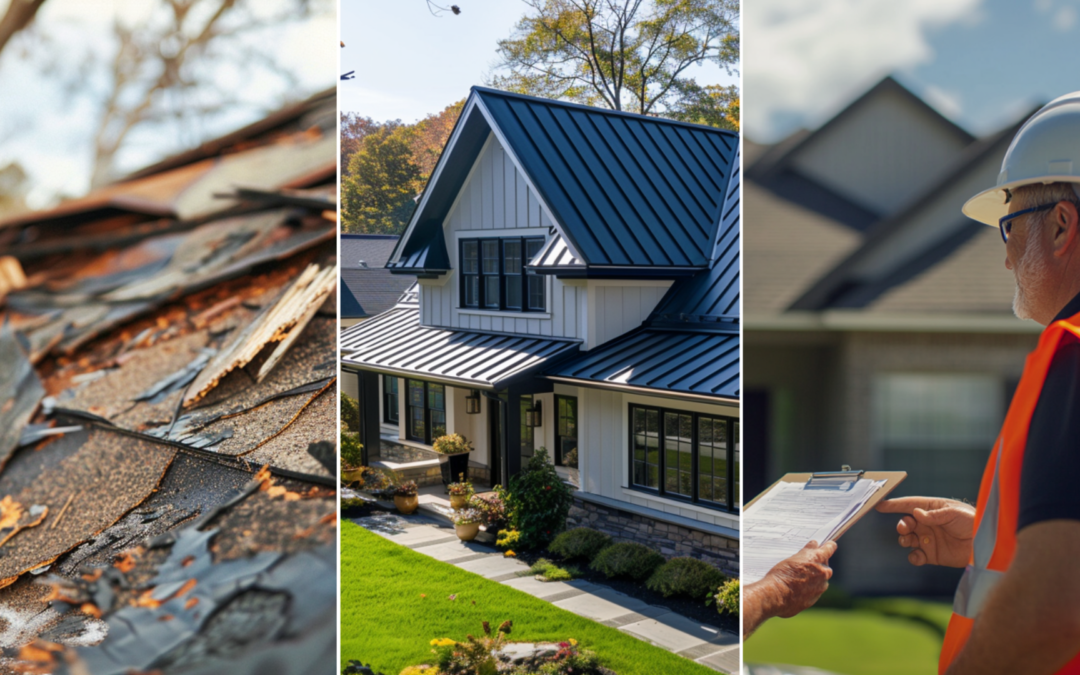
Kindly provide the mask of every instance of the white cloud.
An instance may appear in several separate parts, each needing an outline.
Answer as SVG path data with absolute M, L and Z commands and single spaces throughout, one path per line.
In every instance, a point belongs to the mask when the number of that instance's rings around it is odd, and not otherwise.
M 819 0 L 811 4 L 796 0 L 760 0 L 746 3 L 743 14 L 744 130 L 755 140 L 772 141 L 790 129 L 792 119 L 813 127 L 835 111 L 838 104 L 848 101 L 882 76 L 933 61 L 934 55 L 926 37 L 929 29 L 977 18 L 980 0 Z
M 1060 32 L 1068 32 L 1074 27 L 1077 21 L 1078 17 L 1077 9 L 1072 6 L 1062 6 L 1055 14 L 1053 21 L 1053 27 Z

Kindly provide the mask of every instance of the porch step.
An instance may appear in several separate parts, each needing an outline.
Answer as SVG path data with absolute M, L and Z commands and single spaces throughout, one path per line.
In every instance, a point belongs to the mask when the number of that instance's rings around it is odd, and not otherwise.
M 385 460 L 378 460 L 371 462 L 371 466 L 394 474 L 402 481 L 414 480 L 419 487 L 442 483 L 440 462 L 436 459 L 402 463 Z

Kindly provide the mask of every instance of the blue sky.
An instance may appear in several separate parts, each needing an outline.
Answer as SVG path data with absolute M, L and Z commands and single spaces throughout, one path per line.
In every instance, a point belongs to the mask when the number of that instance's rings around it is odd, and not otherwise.
M 770 143 L 803 126 L 816 127 L 883 76 L 891 74 L 960 125 L 977 134 L 985 134 L 1009 124 L 1039 103 L 1080 88 L 1080 0 L 905 0 L 819 0 L 811 5 L 800 0 L 751 0 L 744 6 L 744 132 L 752 139 Z
M 15 160 L 28 172 L 33 186 L 28 200 L 35 209 L 47 206 L 60 194 L 77 195 L 87 192 L 92 159 L 91 143 L 100 111 L 86 91 L 103 89 L 107 83 L 97 70 L 79 71 L 91 53 L 108 58 L 115 48 L 110 34 L 112 22 L 118 17 L 135 24 L 146 15 L 147 0 L 49 0 L 37 15 L 34 31 L 17 36 L 0 55 L 0 168 Z M 235 88 L 248 103 L 214 118 L 208 123 L 179 128 L 176 124 L 148 127 L 133 135 L 118 157 L 123 170 L 133 170 L 189 146 L 251 122 L 282 103 L 284 98 L 299 98 L 334 85 L 337 74 L 336 18 L 331 10 L 323 17 L 286 29 L 273 29 L 260 36 L 296 74 L 301 86 L 295 90 L 285 90 L 275 78 L 244 79 L 223 64 L 214 75 L 223 86 Z M 260 12 L 280 5 L 282 0 L 260 0 Z M 0 0 L 0 12 L 6 10 L 7 2 Z
M 379 120 L 400 119 L 405 122 L 414 122 L 466 97 L 472 85 L 482 85 L 497 64 L 497 41 L 510 36 L 514 25 L 526 12 L 528 6 L 516 0 L 451 0 L 437 3 L 445 7 L 455 2 L 463 10 L 460 15 L 431 16 L 425 0 L 341 0 L 341 39 L 346 46 L 341 52 L 342 73 L 355 69 L 356 79 L 340 83 L 339 104 L 342 110 Z M 690 72 L 700 83 L 736 83 L 737 78 L 710 64 L 692 68 Z

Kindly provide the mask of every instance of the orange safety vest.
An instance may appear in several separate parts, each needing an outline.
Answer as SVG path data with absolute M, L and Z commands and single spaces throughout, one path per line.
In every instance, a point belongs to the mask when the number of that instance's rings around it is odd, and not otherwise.
M 1053 358 L 1062 340 L 1069 332 L 1080 338 L 1080 313 L 1068 319 L 1054 322 L 1043 331 L 1036 349 L 1027 358 L 1021 380 L 1011 402 L 1006 418 L 982 478 L 974 523 L 975 533 L 972 555 L 956 591 L 952 615 L 946 633 L 939 663 L 939 675 L 943 675 L 967 642 L 976 618 L 995 587 L 1008 569 L 1015 553 L 1022 466 L 1029 426 Z M 1057 675 L 1080 675 L 1080 652 L 1059 671 Z

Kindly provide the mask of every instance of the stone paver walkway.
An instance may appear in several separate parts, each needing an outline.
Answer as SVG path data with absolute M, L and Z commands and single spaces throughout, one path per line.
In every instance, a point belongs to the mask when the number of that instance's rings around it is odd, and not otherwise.
M 530 576 L 518 576 L 529 567 L 519 560 L 504 557 L 493 547 L 474 542 L 461 542 L 443 520 L 417 513 L 407 518 L 392 514 L 353 520 L 358 524 L 410 549 L 537 597 L 575 614 L 618 629 L 637 638 L 673 652 L 720 672 L 736 674 L 739 670 L 739 636 L 691 620 L 662 607 L 654 606 L 606 587 L 580 580 L 565 582 L 541 582 Z

